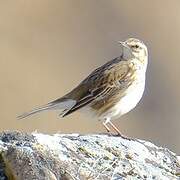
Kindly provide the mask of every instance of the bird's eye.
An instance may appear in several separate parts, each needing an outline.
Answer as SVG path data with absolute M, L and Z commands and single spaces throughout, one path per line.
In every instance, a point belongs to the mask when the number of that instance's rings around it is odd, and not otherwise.
M 135 44 L 137 45 L 132 45 L 132 48 L 137 48 L 135 49 L 139 48 L 139 45 Z

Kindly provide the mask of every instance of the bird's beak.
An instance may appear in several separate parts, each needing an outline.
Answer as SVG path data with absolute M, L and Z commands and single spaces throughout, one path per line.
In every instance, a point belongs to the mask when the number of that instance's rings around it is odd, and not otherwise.
M 117 44 L 122 44 L 122 45 L 126 42 L 120 41 L 116 41 L 119 43 Z
M 122 41 L 118 41 L 118 45 L 119 44 L 123 47 L 130 49 L 130 48 L 126 43 Z

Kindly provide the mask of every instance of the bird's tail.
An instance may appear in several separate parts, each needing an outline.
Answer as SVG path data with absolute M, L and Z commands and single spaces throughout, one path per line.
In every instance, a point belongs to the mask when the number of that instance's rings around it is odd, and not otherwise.
M 26 112 L 18 116 L 17 115 L 17 119 L 23 119 L 34 114 L 44 111 L 49 110 L 60 110 L 61 112 L 60 116 L 63 116 L 64 113 L 72 108 L 76 103 L 76 101 L 71 99 L 60 99 L 56 100 L 45 105 L 34 109 L 28 112 Z

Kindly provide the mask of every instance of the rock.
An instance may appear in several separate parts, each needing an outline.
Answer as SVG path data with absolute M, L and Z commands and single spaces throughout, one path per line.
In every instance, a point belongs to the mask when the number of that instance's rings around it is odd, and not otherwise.
M 166 148 L 158 147 L 151 143 L 143 140 L 135 139 L 131 140 L 116 136 L 112 136 L 100 134 L 83 135 L 75 134 L 59 134 L 49 135 L 37 133 L 32 133 L 30 134 L 18 132 L 4 132 L 0 134 L 0 180 L 10 179 L 11 180 L 33 180 L 31 179 L 40 180 L 63 180 L 76 179 L 74 180 L 95 179 L 115 180 L 122 179 L 152 179 L 156 180 L 163 179 L 163 180 L 170 179 L 180 179 L 180 157 Z

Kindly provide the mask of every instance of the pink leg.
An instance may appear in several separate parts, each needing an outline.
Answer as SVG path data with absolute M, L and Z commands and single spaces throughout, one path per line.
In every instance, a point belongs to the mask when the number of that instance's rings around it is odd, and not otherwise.
M 122 136 L 122 134 L 118 128 L 110 121 L 109 122 L 109 123 L 111 126 L 115 131 L 115 133 L 116 131 L 118 135 Z
M 122 134 L 118 128 L 117 128 L 110 120 L 106 122 L 105 120 L 106 127 L 108 122 L 117 134 L 119 136 L 123 138 L 128 140 L 132 140 L 133 139 L 123 135 Z M 108 127 L 109 132 L 110 132 L 110 128 Z
M 104 126 L 108 133 L 110 133 L 110 129 L 107 125 L 107 122 L 103 122 L 103 126 Z

